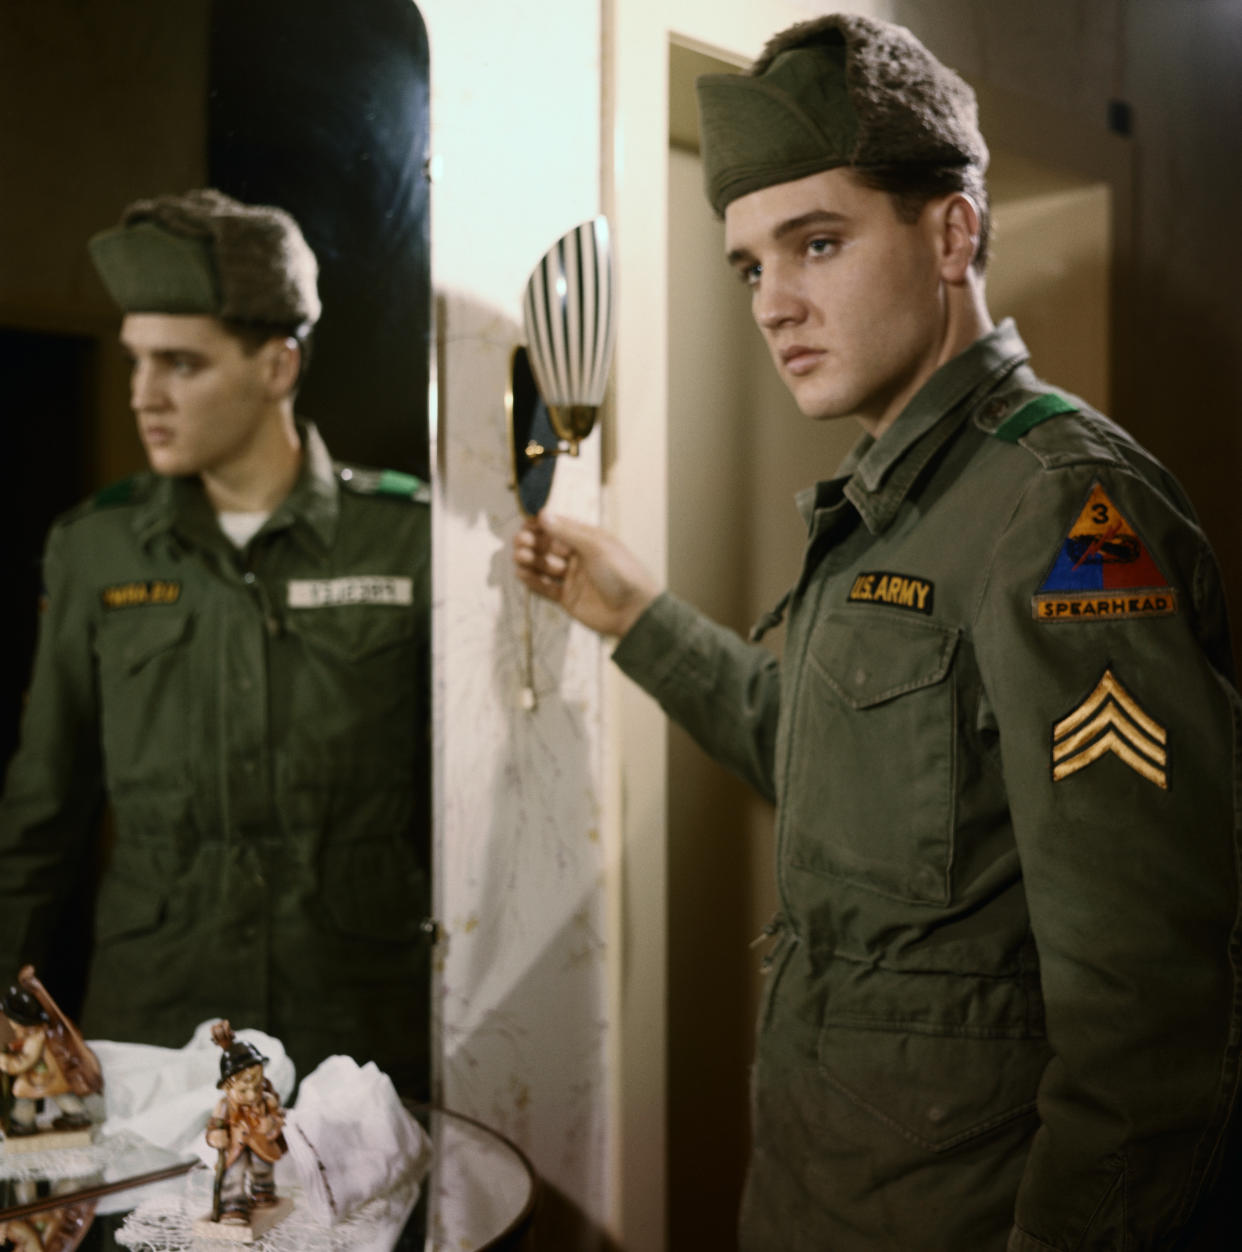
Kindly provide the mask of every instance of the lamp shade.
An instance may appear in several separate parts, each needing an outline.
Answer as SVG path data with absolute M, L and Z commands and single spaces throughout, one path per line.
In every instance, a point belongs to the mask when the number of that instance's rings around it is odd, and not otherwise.
M 601 215 L 570 230 L 553 245 L 534 269 L 528 281 L 523 302 L 523 318 L 530 364 L 541 396 L 549 406 L 598 408 L 604 398 L 615 338 L 614 297 L 610 235 L 607 219 Z

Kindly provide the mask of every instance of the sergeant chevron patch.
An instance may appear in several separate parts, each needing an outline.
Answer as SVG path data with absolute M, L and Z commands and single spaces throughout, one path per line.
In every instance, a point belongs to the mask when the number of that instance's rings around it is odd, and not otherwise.
M 1082 703 L 1054 725 L 1052 732 L 1052 778 L 1058 782 L 1087 767 L 1110 751 L 1132 769 L 1162 789 L 1168 790 L 1167 730 L 1143 710 L 1107 668 L 1096 686 Z

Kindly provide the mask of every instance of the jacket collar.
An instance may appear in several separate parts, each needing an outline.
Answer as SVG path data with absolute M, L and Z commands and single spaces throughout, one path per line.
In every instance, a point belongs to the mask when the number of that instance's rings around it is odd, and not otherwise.
M 339 513 L 339 489 L 331 456 L 315 425 L 298 419 L 297 426 L 304 454 L 300 474 L 292 490 L 265 521 L 260 533 L 288 530 L 313 548 L 327 551 L 334 539 Z M 157 476 L 152 494 L 136 514 L 134 525 L 141 542 L 148 543 L 158 535 L 173 532 L 193 546 L 214 547 L 227 544 L 198 476 L 176 477 Z
M 1030 356 L 1012 320 L 1006 319 L 932 374 L 888 429 L 876 439 L 864 434 L 845 458 L 834 477 L 798 494 L 797 505 L 809 527 L 818 508 L 830 507 L 844 496 L 852 502 L 870 531 L 880 533 L 889 526 L 920 475 L 965 419 L 968 407 L 964 402 L 973 395 L 988 391 Z

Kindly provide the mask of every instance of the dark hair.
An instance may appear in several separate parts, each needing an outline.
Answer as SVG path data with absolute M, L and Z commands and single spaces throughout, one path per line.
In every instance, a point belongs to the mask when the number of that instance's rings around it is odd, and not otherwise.
M 847 166 L 866 187 L 889 194 L 892 199 L 898 218 L 905 223 L 914 223 L 930 200 L 960 192 L 969 196 L 978 208 L 980 219 L 979 242 L 973 265 L 977 273 L 983 274 L 988 260 L 991 231 L 990 204 L 984 175 L 976 165 L 925 165 L 904 163 L 882 166 Z
M 313 328 L 304 323 L 293 325 L 280 325 L 234 318 L 222 318 L 220 322 L 226 331 L 239 341 L 246 355 L 252 355 L 273 338 L 282 339 L 292 338 L 297 344 L 300 351 L 299 371 L 291 394 L 296 394 L 304 379 L 311 360 L 314 334 Z

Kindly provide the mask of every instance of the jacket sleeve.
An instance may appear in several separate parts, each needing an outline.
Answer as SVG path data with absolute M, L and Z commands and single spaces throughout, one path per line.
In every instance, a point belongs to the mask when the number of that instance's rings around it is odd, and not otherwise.
M 777 658 L 761 646 L 745 644 L 735 633 L 715 623 L 667 592 L 652 604 L 619 643 L 612 658 L 628 676 L 655 698 L 670 718 L 685 729 L 708 754 L 756 788 L 770 802 L 775 800 L 774 749 L 780 699 L 780 673 Z
M 1001 531 L 975 627 L 992 728 L 999 736 L 1006 787 L 1039 963 L 1051 1059 L 1037 1094 L 1040 1118 L 1017 1201 L 1009 1252 L 1158 1248 L 1187 1223 L 1214 1179 L 1238 1079 L 1238 823 L 1239 699 L 1231 681 L 1223 600 L 1214 559 L 1195 522 L 1173 494 L 1122 466 L 1076 465 L 1034 477 Z M 1082 570 L 1093 564 L 1121 590 L 1082 592 Z M 1094 538 L 1070 535 L 1088 507 L 1106 523 Z M 1134 564 L 1151 558 L 1140 577 Z
M 97 700 L 88 606 L 66 558 L 64 531 L 54 527 L 44 553 L 45 604 L 41 613 L 34 663 L 18 748 L 10 764 L 0 808 L 0 968 L 10 978 L 26 960 L 41 966 L 46 962 L 63 910 L 77 880 L 90 869 L 91 840 L 101 808 L 102 792 Z

